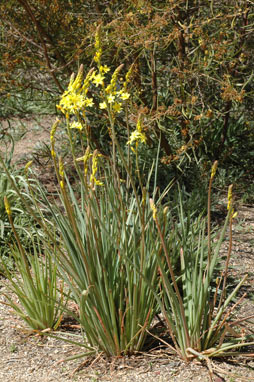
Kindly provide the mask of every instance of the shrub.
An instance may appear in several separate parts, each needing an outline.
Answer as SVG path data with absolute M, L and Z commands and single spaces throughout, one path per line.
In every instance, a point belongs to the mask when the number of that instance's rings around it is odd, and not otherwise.
M 253 38 L 253 15 L 249 2 L 242 4 L 235 0 L 229 3 L 215 2 L 211 4 L 177 0 L 173 2 L 163 1 L 129 1 L 125 3 L 118 1 L 86 2 L 57 0 L 53 2 L 48 0 L 30 2 L 26 0 L 9 0 L 1 6 L 2 16 L 0 24 L 2 41 L 1 68 L 3 74 L 0 88 L 6 117 L 14 112 L 8 106 L 11 98 L 15 98 L 15 106 L 18 101 L 17 97 L 28 88 L 34 95 L 30 97 L 33 102 L 37 91 L 49 94 L 54 105 L 55 97 L 66 88 L 64 82 L 82 61 L 86 73 L 89 69 L 94 52 L 92 41 L 97 25 L 102 24 L 106 32 L 104 36 L 104 63 L 109 65 L 113 60 L 115 68 L 123 63 L 127 69 L 133 63 L 132 90 L 132 117 L 144 114 L 144 127 L 149 144 L 143 153 L 147 168 L 154 159 L 159 139 L 161 143 L 159 179 L 164 186 L 172 176 L 177 177 L 189 191 L 196 187 L 207 175 L 213 160 L 220 160 L 220 167 L 227 171 L 226 178 L 233 172 L 235 178 L 245 176 L 241 172 L 242 167 L 253 167 L 253 106 L 252 74 Z M 106 151 L 110 143 L 107 127 L 107 114 L 89 110 L 90 142 L 93 148 Z M 121 115 L 117 129 L 119 142 L 124 148 L 126 136 L 126 119 Z
M 16 241 L 16 245 L 10 246 L 10 250 L 15 262 L 15 268 L 16 274 L 9 270 L 5 260 L 1 258 L 5 276 L 9 281 L 7 287 L 11 293 L 3 293 L 8 302 L 1 302 L 11 307 L 16 314 L 25 321 L 27 325 L 35 331 L 55 329 L 59 326 L 62 318 L 62 314 L 68 299 L 64 293 L 63 288 L 60 284 L 56 265 L 53 261 L 53 257 L 54 249 L 51 243 L 47 246 L 44 239 L 44 246 L 41 247 L 42 238 L 38 235 L 33 235 L 33 252 L 31 253 L 23 247 L 13 222 L 11 209 L 7 196 L 4 197 L 5 206 Z M 12 294 L 18 297 L 18 304 Z

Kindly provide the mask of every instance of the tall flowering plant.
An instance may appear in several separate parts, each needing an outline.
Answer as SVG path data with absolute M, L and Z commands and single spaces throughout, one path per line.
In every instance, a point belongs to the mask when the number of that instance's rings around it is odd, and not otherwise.
M 83 343 L 88 352 L 99 350 L 109 355 L 131 354 L 142 349 L 151 323 L 158 308 L 154 292 L 157 288 L 157 262 L 154 253 L 160 245 L 152 220 L 147 190 L 149 179 L 139 193 L 125 155 L 118 142 L 115 126 L 117 115 L 122 112 L 130 96 L 127 89 L 131 74 L 132 66 L 121 83 L 119 77 L 122 66 L 118 67 L 110 77 L 110 69 L 101 63 L 102 53 L 99 27 L 95 39 L 95 53 L 94 58 L 97 68 L 92 70 L 84 77 L 82 65 L 76 77 L 72 76 L 68 87 L 61 97 L 58 108 L 65 116 L 68 135 L 74 162 L 79 179 L 74 192 L 66 174 L 62 158 L 58 157 L 55 147 L 56 131 L 59 126 L 59 120 L 53 125 L 51 133 L 51 151 L 60 188 L 61 198 L 66 213 L 62 214 L 52 203 L 48 202 L 57 231 L 61 237 L 60 241 L 64 248 L 56 258 L 60 272 L 70 289 L 79 309 L 78 319 L 84 334 Z M 91 94 L 94 89 L 100 99 L 98 107 L 107 113 L 109 123 L 108 130 L 112 143 L 112 156 L 109 157 L 91 147 L 86 116 L 89 110 L 97 102 Z M 141 118 L 139 117 L 135 131 L 129 134 L 128 148 L 135 143 L 137 153 L 138 143 L 146 141 L 142 126 Z M 86 136 L 87 146 L 81 155 L 73 139 L 73 129 Z M 120 156 L 125 172 L 120 171 L 116 158 L 116 153 Z
M 187 361 L 196 358 L 207 361 L 210 369 L 209 357 L 219 357 L 237 355 L 236 350 L 248 344 L 253 345 L 253 336 L 245 334 L 239 329 L 238 325 L 254 316 L 254 315 L 235 320 L 233 318 L 237 307 L 244 297 L 242 297 L 235 303 L 236 294 L 247 279 L 247 275 L 227 294 L 227 279 L 232 247 L 232 221 L 236 214 L 233 210 L 232 201 L 232 184 L 229 188 L 228 195 L 228 213 L 219 238 L 214 242 L 211 234 L 210 221 L 210 209 L 212 182 L 216 172 L 218 161 L 213 164 L 209 185 L 208 212 L 207 225 L 204 219 L 198 227 L 199 233 L 197 243 L 192 239 L 192 245 L 186 245 L 186 229 L 188 225 L 183 209 L 180 202 L 180 225 L 183 238 L 180 250 L 180 277 L 172 265 L 172 252 L 163 228 L 165 218 L 157 209 L 152 199 L 150 201 L 154 221 L 157 228 L 164 254 L 164 258 L 156 252 L 163 291 L 162 299 L 159 304 L 163 313 L 173 344 L 172 350 Z M 219 256 L 222 243 L 229 223 L 229 247 L 226 259 L 225 268 L 221 275 L 217 273 L 216 268 L 220 260 Z

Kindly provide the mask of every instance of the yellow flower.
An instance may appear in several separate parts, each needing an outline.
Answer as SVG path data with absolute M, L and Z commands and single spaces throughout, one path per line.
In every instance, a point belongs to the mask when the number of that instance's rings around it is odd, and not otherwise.
M 98 156 L 102 156 L 99 154 L 98 154 L 97 150 L 95 150 L 92 157 L 92 173 L 90 177 L 90 182 L 92 186 L 95 184 L 101 186 L 103 186 L 103 183 L 97 179 L 96 180 L 96 175 L 98 168 Z
M 236 217 L 237 216 L 237 212 L 235 212 L 233 207 L 232 206 L 233 197 L 232 193 L 233 185 L 231 184 L 228 189 L 228 203 L 227 208 L 230 212 L 230 216 L 232 219 Z
M 64 166 L 61 156 L 59 159 L 59 174 L 62 180 L 64 177 Z
M 236 217 L 237 216 L 237 212 L 234 211 L 234 208 L 232 208 L 232 202 L 233 198 L 232 191 L 233 185 L 230 185 L 228 189 L 228 202 L 227 209 L 230 210 L 231 210 L 230 215 L 232 219 Z
M 58 120 L 57 118 L 56 120 L 52 127 L 50 135 L 51 147 L 51 152 L 52 158 L 55 158 L 56 156 L 55 149 L 54 151 L 55 140 L 55 136 L 56 130 L 60 122 L 59 118 Z
M 212 167 L 211 175 L 211 179 L 213 179 L 216 173 L 217 168 L 218 164 L 218 161 L 215 161 Z
M 100 60 L 102 53 L 101 51 L 97 51 L 95 54 L 94 59 L 94 61 L 98 63 Z
M 84 173 L 85 179 L 88 171 L 88 163 L 89 157 L 93 154 L 90 154 L 90 147 L 88 146 L 86 150 L 85 154 L 83 158 L 84 168 Z
M 107 97 L 108 103 L 113 103 L 115 99 L 115 96 L 114 96 L 111 94 Z
M 99 104 L 100 109 L 107 109 L 107 105 L 105 101 Z
M 122 110 L 121 104 L 119 103 L 114 103 L 113 108 L 114 111 L 118 113 Z
M 105 73 L 109 72 L 110 70 L 110 68 L 106 65 L 102 66 L 102 64 L 99 68 L 100 73 L 104 74 Z
M 130 79 L 131 76 L 133 71 L 134 65 L 135 64 L 132 64 L 125 77 L 125 81 L 123 85 L 123 90 L 126 91 L 128 83 L 129 83 Z
M 76 159 L 77 162 L 82 161 L 83 161 L 84 165 L 84 171 L 85 179 L 88 171 L 88 161 L 89 159 L 93 154 L 90 153 L 90 149 L 89 145 L 86 149 L 85 154 L 81 157 Z
M 94 75 L 93 80 L 93 82 L 96 86 L 97 88 L 99 85 L 103 85 L 103 81 L 105 77 L 99 73 L 100 74 Z
M 230 210 L 232 202 L 232 191 L 233 185 L 230 185 L 228 189 L 228 202 L 227 209 Z
M 81 90 L 82 92 L 82 94 L 86 95 L 88 91 L 90 83 L 94 76 L 94 69 L 92 68 L 88 73 L 85 79 Z
M 53 125 L 50 133 L 50 141 L 53 142 L 54 140 L 55 133 L 58 126 L 60 122 L 59 118 L 58 120 L 57 118 Z
M 83 77 L 83 65 L 81 65 L 79 69 L 78 73 L 75 80 L 74 79 L 75 74 L 72 74 L 68 87 L 68 92 L 72 92 L 78 90 L 81 86 L 82 81 Z
M 79 122 L 73 122 L 70 126 L 71 129 L 77 129 L 82 130 L 83 128 L 82 124 Z
M 87 107 L 91 107 L 95 104 L 94 103 L 92 98 L 86 98 L 86 102 L 85 102 Z
M 153 220 L 156 220 L 157 210 L 154 203 L 153 199 L 150 199 L 150 206 L 153 212 Z
M 142 130 L 142 124 L 140 115 L 139 115 L 137 123 L 137 127 L 136 127 L 138 132 L 140 132 L 141 134 Z
M 100 26 L 99 26 L 96 31 L 95 40 L 95 46 L 94 44 L 95 48 L 96 52 L 95 51 L 94 61 L 98 63 L 100 62 L 101 55 L 102 55 L 101 41 L 100 34 Z
M 127 144 L 131 144 L 135 142 L 139 142 L 139 141 L 143 143 L 146 143 L 146 136 L 142 133 L 136 130 L 133 133 L 132 131 L 129 141 L 128 140 Z
M 28 164 L 25 165 L 25 169 L 24 170 L 26 174 L 28 170 L 31 165 L 32 165 L 33 161 L 32 160 L 26 163 Z
M 124 65 L 120 65 L 120 66 L 116 68 L 112 76 L 110 84 L 107 86 L 106 91 L 107 94 L 114 94 L 112 95 L 116 94 L 116 89 L 117 81 L 119 73 L 123 66 Z
M 122 100 L 126 100 L 129 99 L 130 95 L 129 93 L 125 92 L 123 92 L 120 96 Z
M 128 142 L 127 143 L 127 144 L 131 144 L 135 142 L 138 144 L 140 140 L 141 143 L 146 143 L 146 137 L 144 133 L 142 131 L 142 126 L 141 117 L 139 116 L 137 123 L 136 130 L 133 132 L 132 133 Z
M 74 79 L 74 74 L 71 76 L 68 88 L 63 94 L 57 107 L 61 112 L 65 114 L 67 119 L 70 115 L 80 111 L 84 111 L 84 108 L 93 106 L 93 98 L 87 98 L 86 96 L 89 89 L 90 82 L 94 79 L 98 82 L 102 81 L 100 78 L 96 78 L 94 74 L 94 69 L 90 70 L 84 80 L 83 84 L 82 86 L 83 74 L 83 66 L 81 66 L 78 73 L 76 79 Z
M 65 92 L 62 97 L 60 101 L 59 107 L 62 112 L 65 113 L 67 113 L 74 114 L 76 110 L 77 111 L 81 110 L 82 108 L 86 106 L 87 101 L 85 97 L 81 94 L 79 94 L 72 92 L 71 93 Z
M 6 196 L 4 196 L 4 203 L 6 212 L 8 216 L 11 216 L 11 210 L 9 202 Z

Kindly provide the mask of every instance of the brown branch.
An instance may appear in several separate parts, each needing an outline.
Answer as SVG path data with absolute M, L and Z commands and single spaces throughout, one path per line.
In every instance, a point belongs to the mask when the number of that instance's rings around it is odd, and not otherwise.
M 43 37 L 44 35 L 42 28 L 40 24 L 37 20 L 33 13 L 33 12 L 30 6 L 26 0 L 17 0 L 24 9 L 32 21 L 36 28 L 43 48 L 45 60 L 46 60 L 46 64 L 49 72 L 53 78 L 54 81 L 61 92 L 65 91 L 64 90 L 57 78 L 51 65 L 47 49 L 46 44 Z
M 157 80 L 156 63 L 154 55 L 154 53 L 152 50 L 151 55 L 151 61 L 152 81 L 152 93 L 153 97 L 152 102 L 152 107 L 151 111 L 156 113 L 158 102 L 158 95 Z M 159 127 L 157 122 L 155 120 L 155 132 L 157 136 L 157 137 L 161 139 L 161 145 L 167 155 L 169 156 L 172 152 L 171 148 L 167 140 L 165 135 L 161 130 Z
M 56 56 L 59 60 L 63 66 L 59 69 L 66 68 L 67 68 L 69 76 L 70 75 L 72 74 L 72 70 L 68 67 L 69 65 L 73 60 L 66 62 L 65 58 L 63 57 L 59 51 L 57 46 L 55 46 L 55 44 L 52 38 L 52 36 L 47 33 L 38 20 L 37 21 L 37 22 L 40 28 L 41 33 L 52 47 Z
M 228 133 L 229 121 L 230 114 L 232 103 L 232 101 L 228 101 L 226 105 L 224 116 L 224 121 L 220 144 L 218 148 L 218 156 L 220 156 L 223 150 L 227 137 Z
M 183 33 L 183 32 L 178 26 L 178 57 L 180 66 L 180 70 L 183 70 L 184 68 L 184 61 L 186 56 L 185 41 Z

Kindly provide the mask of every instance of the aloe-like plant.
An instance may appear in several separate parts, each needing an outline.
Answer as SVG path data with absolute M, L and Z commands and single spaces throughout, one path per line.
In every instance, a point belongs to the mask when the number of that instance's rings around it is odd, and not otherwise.
M 66 176 L 61 181 L 62 200 L 66 214 L 61 213 L 59 209 L 51 203 L 48 204 L 64 250 L 58 253 L 57 262 L 65 282 L 71 290 L 80 312 L 78 319 L 85 334 L 85 340 L 91 346 L 109 355 L 129 354 L 142 349 L 149 327 L 157 309 L 157 304 L 152 290 L 144 280 L 143 275 L 150 280 L 151 285 L 157 290 L 157 264 L 154 252 L 159 244 L 151 216 L 148 197 L 143 196 L 141 217 L 139 213 L 136 199 L 131 191 L 126 188 L 126 184 L 121 182 L 119 175 L 110 164 L 103 164 L 103 185 L 97 186 L 89 184 L 81 178 L 78 189 L 79 199 L 75 194 Z
M 119 93 L 117 107 L 113 109 L 107 103 L 110 120 L 113 142 L 112 146 L 113 160 L 111 161 L 96 151 L 90 152 L 88 147 L 81 159 L 76 157 L 76 149 L 72 135 L 73 129 L 83 127 L 87 132 L 87 125 L 82 126 L 79 120 L 79 111 L 80 105 L 90 107 L 92 100 L 85 97 L 91 81 L 101 81 L 103 71 L 108 71 L 106 67 L 99 66 L 99 73 L 94 75 L 90 71 L 82 86 L 82 68 L 75 80 L 71 79 L 68 90 L 64 94 L 60 103 L 60 108 L 66 115 L 67 130 L 74 162 L 79 178 L 75 185 L 75 192 L 68 181 L 61 158 L 58 165 L 54 144 L 54 136 L 58 123 L 53 126 L 51 134 L 51 150 L 65 213 L 48 199 L 41 187 L 40 196 L 47 204 L 52 216 L 56 237 L 52 233 L 52 225 L 39 213 L 40 207 L 30 188 L 33 207 L 23 199 L 24 204 L 34 217 L 52 243 L 53 248 L 57 248 L 54 258 L 65 282 L 70 289 L 80 311 L 79 318 L 84 335 L 84 341 L 89 349 L 95 348 L 109 355 L 131 354 L 143 348 L 148 328 L 155 315 L 157 305 L 153 290 L 157 288 L 157 264 L 154 252 L 159 245 L 149 205 L 149 199 L 145 188 L 140 187 L 139 194 L 129 167 L 123 158 L 124 165 L 120 172 L 116 159 L 116 150 L 119 146 L 114 131 L 114 117 L 120 107 L 129 96 L 124 88 Z M 112 76 L 109 86 L 111 94 L 117 88 L 118 68 Z M 68 116 L 71 110 L 78 119 L 76 123 L 70 121 Z M 9 174 L 7 174 L 17 194 L 22 196 Z M 150 280 L 153 289 L 145 282 L 143 275 Z M 79 165 L 79 159 L 83 163 L 84 173 Z M 50 248 L 50 244 L 43 240 L 44 246 Z M 97 178 L 101 171 L 102 179 Z
M 253 336 L 242 335 L 241 331 L 236 329 L 239 324 L 253 317 L 245 317 L 239 320 L 233 320 L 235 310 L 242 298 L 235 303 L 235 297 L 240 288 L 246 280 L 247 275 L 239 282 L 231 292 L 227 295 L 227 281 L 228 269 L 232 246 L 232 220 L 235 216 L 232 205 L 232 185 L 229 189 L 228 214 L 218 239 L 214 241 L 211 237 L 210 216 L 211 188 L 217 165 L 215 161 L 209 184 L 208 207 L 208 222 L 204 219 L 199 221 L 199 235 L 196 243 L 194 235 L 193 245 L 187 245 L 184 236 L 180 237 L 181 246 L 180 253 L 180 271 L 178 275 L 172 263 L 172 246 L 168 245 L 168 238 L 165 234 L 163 224 L 164 218 L 155 206 L 152 199 L 150 200 L 154 219 L 159 234 L 164 255 L 156 253 L 163 291 L 162 298 L 159 303 L 171 337 L 173 341 L 173 350 L 181 357 L 186 360 L 194 358 L 207 359 L 207 357 L 214 357 L 232 355 L 238 355 L 234 350 L 249 344 L 254 345 Z M 219 253 L 229 224 L 229 249 L 226 260 L 224 272 L 218 276 Z M 188 221 L 185 216 L 180 202 L 179 212 L 181 232 L 186 232 Z
M 41 239 L 37 234 L 37 237 L 33 237 L 33 249 L 32 253 L 27 252 L 23 247 L 13 223 L 12 218 L 11 207 L 6 196 L 5 199 L 5 206 L 16 240 L 16 244 L 9 248 L 14 259 L 15 265 L 15 275 L 13 270 L 9 270 L 4 259 L 1 259 L 5 272 L 5 277 L 10 281 L 6 285 L 11 293 L 3 293 L 7 301 L 2 303 L 11 306 L 13 310 L 27 325 L 31 330 L 40 331 L 47 329 L 57 329 L 61 321 L 64 310 L 68 301 L 68 294 L 66 295 L 63 290 L 63 284 L 59 277 L 56 264 L 53 259 L 54 248 L 51 244 L 48 246 L 41 246 Z M 14 295 L 18 297 L 18 302 L 13 296 Z M 50 247 L 52 252 L 48 251 Z

